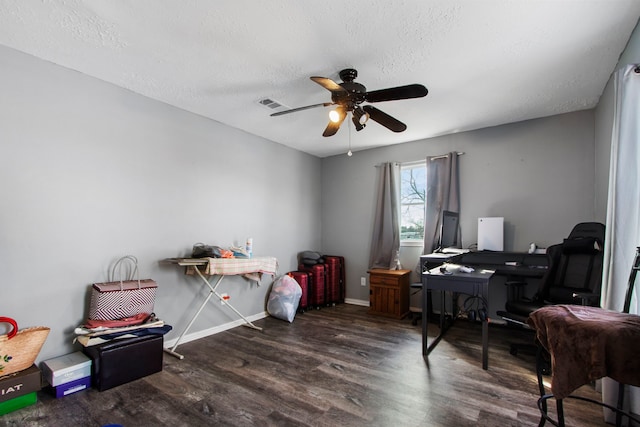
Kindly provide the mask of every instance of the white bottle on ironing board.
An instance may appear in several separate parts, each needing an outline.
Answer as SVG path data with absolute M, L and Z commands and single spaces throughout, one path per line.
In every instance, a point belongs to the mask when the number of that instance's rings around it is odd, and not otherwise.
M 253 240 L 252 238 L 248 238 L 246 244 L 246 248 L 245 248 L 249 258 L 253 257 L 252 256 L 252 252 Z

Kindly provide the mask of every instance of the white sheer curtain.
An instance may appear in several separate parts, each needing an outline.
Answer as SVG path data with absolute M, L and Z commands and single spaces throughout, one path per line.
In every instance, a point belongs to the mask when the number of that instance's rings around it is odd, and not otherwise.
M 371 248 L 369 264 L 371 268 L 377 268 L 394 269 L 396 266 L 396 256 L 399 250 L 400 246 L 399 205 L 399 194 L 400 164 L 396 162 L 389 162 L 377 166 L 378 171 L 377 199 L 376 203 L 374 224 L 371 242 Z
M 445 155 L 426 158 L 427 178 L 425 205 L 424 238 L 424 243 L 423 254 L 428 254 L 433 252 L 437 247 L 439 236 L 439 232 L 442 222 L 442 210 L 448 210 L 460 213 L 459 176 L 459 163 L 458 159 L 459 155 L 457 152 L 451 152 Z M 458 242 L 460 242 L 460 231 L 458 228 Z
M 601 307 L 622 312 L 626 289 L 637 246 L 640 246 L 640 69 L 640 65 L 627 65 L 616 73 L 614 78 L 615 92 L 614 118 L 612 136 L 604 261 L 602 295 Z M 617 398 L 618 386 L 616 382 L 608 378 L 603 380 L 603 400 L 614 407 Z M 630 403 L 632 412 L 640 414 L 640 389 L 629 386 L 629 395 L 624 401 Z M 640 314 L 640 306 L 637 287 L 631 303 L 630 313 Z M 610 411 L 605 410 L 605 419 L 609 422 L 613 422 L 615 418 Z

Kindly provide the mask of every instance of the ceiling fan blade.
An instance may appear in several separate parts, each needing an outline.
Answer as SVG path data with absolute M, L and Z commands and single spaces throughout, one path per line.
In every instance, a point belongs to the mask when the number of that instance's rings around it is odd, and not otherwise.
M 282 111 L 271 114 L 272 117 L 291 113 L 304 110 L 323 106 L 324 107 L 329 106 L 334 104 L 332 103 L 318 103 L 320 104 L 315 104 L 296 108 Z
M 366 101 L 371 102 L 379 102 L 424 97 L 429 93 L 425 86 L 418 84 L 412 84 L 410 85 L 402 86 L 391 88 L 372 91 L 366 94 Z
M 339 115 L 338 121 L 336 122 L 330 120 L 326 128 L 323 133 L 323 136 L 326 137 L 332 136 L 336 134 L 347 115 L 347 112 L 345 108 L 341 106 L 335 108 Z
M 403 132 L 407 127 L 406 125 L 393 117 L 374 107 L 369 105 L 366 105 L 362 107 L 369 115 L 369 118 L 375 121 L 394 132 Z
M 332 92 L 345 92 L 349 93 L 344 88 L 329 78 L 313 76 L 309 78 L 318 84 L 322 86 L 326 89 Z

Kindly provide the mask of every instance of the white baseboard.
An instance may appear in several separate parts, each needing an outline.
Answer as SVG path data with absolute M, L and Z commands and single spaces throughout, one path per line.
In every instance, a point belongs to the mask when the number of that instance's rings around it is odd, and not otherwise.
M 346 298 L 345 301 L 346 304 L 350 304 L 354 305 L 370 307 L 370 301 L 368 300 L 361 300 Z
M 180 342 L 180 345 L 192 341 L 209 336 L 246 324 L 243 319 L 239 319 L 228 323 L 200 331 L 189 333 L 183 336 Z M 268 317 L 267 311 L 250 316 L 245 317 L 252 322 Z M 165 348 L 172 348 L 179 338 L 173 338 L 175 339 L 167 340 L 164 344 Z

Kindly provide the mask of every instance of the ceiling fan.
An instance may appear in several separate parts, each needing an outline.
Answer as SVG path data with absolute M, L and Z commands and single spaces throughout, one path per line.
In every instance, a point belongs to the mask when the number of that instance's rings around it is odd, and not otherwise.
M 373 120 L 394 132 L 401 132 L 407 129 L 405 124 L 371 105 L 360 106 L 364 101 L 372 103 L 423 97 L 428 94 L 427 88 L 419 83 L 367 92 L 365 86 L 354 81 L 358 72 L 354 69 L 345 69 L 338 73 L 343 83 L 337 83 L 328 78 L 313 76 L 309 78 L 331 92 L 331 102 L 320 103 L 273 113 L 271 116 L 278 116 L 317 107 L 337 106 L 330 114 L 330 121 L 323 133 L 325 137 L 335 135 L 348 113 L 352 112 L 352 120 L 357 131 L 363 130 L 368 119 Z

